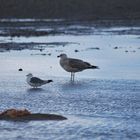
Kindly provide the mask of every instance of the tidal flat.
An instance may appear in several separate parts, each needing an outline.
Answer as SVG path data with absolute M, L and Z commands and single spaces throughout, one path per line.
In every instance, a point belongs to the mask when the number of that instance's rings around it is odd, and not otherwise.
M 121 22 L 115 23 L 104 21 L 97 23 L 91 23 L 65 22 L 62 20 L 43 20 L 17 20 L 4 20 L 0 22 L 0 91 L 0 111 L 10 108 L 16 108 L 18 109 L 25 108 L 34 113 L 51 113 L 66 116 L 67 120 L 56 122 L 58 121 L 36 121 L 22 122 L 0 121 L 0 139 L 6 140 L 10 139 L 15 140 L 19 139 L 24 140 L 31 139 L 50 140 L 54 139 L 59 140 L 67 139 L 65 140 L 91 140 L 95 139 L 112 140 L 112 139 L 117 140 L 121 139 L 126 140 L 138 140 L 140 137 L 140 103 L 140 75 L 140 27 L 136 24 L 124 24 Z M 75 82 L 70 82 L 70 73 L 63 70 L 59 64 L 59 60 L 56 56 L 62 53 L 65 53 L 70 57 L 82 59 L 95 65 L 99 66 L 100 70 L 87 70 L 82 72 L 76 73 Z M 26 74 L 33 73 L 34 75 L 43 79 L 52 79 L 53 82 L 36 89 L 31 88 L 26 82 Z M 22 72 L 18 70 L 22 68 Z

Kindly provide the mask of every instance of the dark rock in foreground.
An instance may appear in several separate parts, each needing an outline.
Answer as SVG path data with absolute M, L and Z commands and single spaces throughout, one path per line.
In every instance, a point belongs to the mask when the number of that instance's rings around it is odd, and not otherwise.
M 21 110 L 23 109 L 8 109 L 0 113 L 0 120 L 15 121 L 25 121 L 40 120 L 64 120 L 68 119 L 60 115 L 50 114 L 43 114 L 37 113 L 33 114 L 29 111 L 26 109 Z
M 67 118 L 60 115 L 50 114 L 46 114 L 34 113 L 36 114 L 31 114 L 24 116 L 12 118 L 12 117 L 5 115 L 0 115 L 0 120 L 13 121 L 36 121 L 51 120 L 56 120 L 57 121 L 62 120 L 66 120 Z

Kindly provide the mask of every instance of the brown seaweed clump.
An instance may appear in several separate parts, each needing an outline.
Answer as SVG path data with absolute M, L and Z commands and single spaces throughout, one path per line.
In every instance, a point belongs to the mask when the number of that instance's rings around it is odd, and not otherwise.
M 0 113 L 0 116 L 7 116 L 13 118 L 21 117 L 26 116 L 32 114 L 26 109 L 22 110 L 12 109 L 8 109 Z

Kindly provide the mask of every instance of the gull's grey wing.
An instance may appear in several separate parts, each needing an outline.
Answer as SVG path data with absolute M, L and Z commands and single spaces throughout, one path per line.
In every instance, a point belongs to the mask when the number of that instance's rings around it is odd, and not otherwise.
M 88 62 L 85 62 L 79 59 L 77 59 L 69 58 L 68 61 L 69 66 L 73 68 L 83 69 L 87 68 L 91 66 Z
M 36 77 L 32 77 L 30 81 L 32 83 L 43 83 L 44 81 Z

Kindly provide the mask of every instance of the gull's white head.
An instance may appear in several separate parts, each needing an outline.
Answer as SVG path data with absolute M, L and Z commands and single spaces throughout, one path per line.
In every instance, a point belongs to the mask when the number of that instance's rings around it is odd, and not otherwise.
M 64 54 L 61 54 L 58 56 L 57 57 L 63 58 L 61 59 L 67 58 L 67 55 L 63 53 Z
M 25 76 L 29 77 L 33 77 L 34 76 L 30 73 Z

